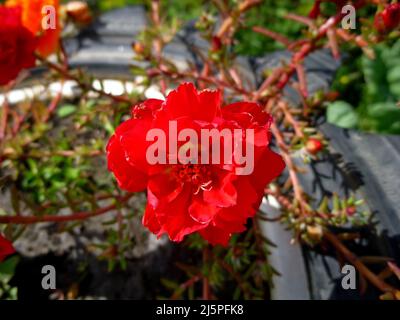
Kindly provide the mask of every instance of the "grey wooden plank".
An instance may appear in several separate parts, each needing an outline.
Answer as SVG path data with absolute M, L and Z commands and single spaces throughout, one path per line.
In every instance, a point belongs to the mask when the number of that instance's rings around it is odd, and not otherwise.
M 373 211 L 377 211 L 377 216 L 382 224 L 382 228 L 389 230 L 389 235 L 394 236 L 400 234 L 400 179 L 398 178 L 400 173 L 400 136 L 392 136 L 364 133 L 353 130 L 342 129 L 329 124 L 324 124 L 321 128 L 325 135 L 329 137 L 333 148 L 342 154 L 344 159 L 349 163 L 353 163 L 362 175 L 363 182 L 360 188 L 365 195 L 365 198 Z

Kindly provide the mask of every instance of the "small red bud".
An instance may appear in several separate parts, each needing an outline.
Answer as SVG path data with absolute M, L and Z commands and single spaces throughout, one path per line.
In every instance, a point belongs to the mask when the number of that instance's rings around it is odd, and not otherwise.
M 317 139 L 313 138 L 309 138 L 305 145 L 306 150 L 311 154 L 315 155 L 323 149 L 323 145 L 321 141 Z
M 346 211 L 347 215 L 352 216 L 356 213 L 357 209 L 356 211 L 356 207 L 352 206 L 347 208 L 346 207 Z
M 211 52 L 218 52 L 222 47 L 222 42 L 220 38 L 216 36 L 214 36 L 212 37 L 211 48 Z

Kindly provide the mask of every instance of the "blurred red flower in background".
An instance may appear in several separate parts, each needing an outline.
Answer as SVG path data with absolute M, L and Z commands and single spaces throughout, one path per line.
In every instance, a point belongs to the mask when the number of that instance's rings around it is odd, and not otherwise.
M 400 24 L 400 3 L 394 3 L 386 6 L 384 10 L 376 15 L 375 18 L 374 24 L 376 29 L 381 33 L 386 33 L 391 31 L 398 27 Z
M 55 51 L 56 51 L 59 45 L 59 40 L 61 32 L 61 27 L 59 21 L 59 17 L 58 13 L 59 9 L 59 0 L 6 0 L 6 6 L 13 7 L 18 7 L 21 9 L 22 17 L 22 24 L 36 36 L 38 40 L 37 50 L 42 56 L 46 57 Z M 45 16 L 41 10 L 46 6 L 50 6 L 54 7 L 56 16 L 56 28 L 44 30 L 42 26 L 42 21 Z
M 14 253 L 15 253 L 15 249 L 13 248 L 12 243 L 5 238 L 0 234 L 0 262 L 1 262 L 8 256 Z
M 143 219 L 143 224 L 152 232 L 160 236 L 165 233 L 174 241 L 181 241 L 188 234 L 199 232 L 203 238 L 213 244 L 227 245 L 232 234 L 244 231 L 247 219 L 255 215 L 262 199 L 265 186 L 280 174 L 285 166 L 282 158 L 268 148 L 270 138 L 269 129 L 272 119 L 255 103 L 245 102 L 234 103 L 221 109 L 221 95 L 219 91 L 208 91 L 197 92 L 192 83 L 184 83 L 169 94 L 165 101 L 150 99 L 132 109 L 132 118 L 122 123 L 111 138 L 107 147 L 108 167 L 114 174 L 121 188 L 131 192 L 147 190 L 148 202 Z M 254 169 L 251 175 L 236 175 L 235 170 L 236 164 L 163 164 L 149 165 L 146 159 L 146 151 L 150 144 L 146 139 L 147 132 L 153 128 L 160 128 L 167 132 L 168 122 L 176 119 L 179 128 L 191 128 L 197 132 L 204 128 L 227 128 L 254 129 L 255 134 L 254 145 Z
M 5 85 L 16 78 L 22 69 L 33 67 L 35 63 L 35 58 L 34 53 L 36 46 L 36 41 L 33 34 L 21 24 L 21 10 L 18 8 L 8 8 L 0 5 L 0 85 Z

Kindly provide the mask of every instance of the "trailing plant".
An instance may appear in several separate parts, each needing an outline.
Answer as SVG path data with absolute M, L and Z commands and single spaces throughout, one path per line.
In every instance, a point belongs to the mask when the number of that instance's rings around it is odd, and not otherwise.
M 108 261 L 110 269 L 127 266 L 125 255 L 142 237 L 131 232 L 129 223 L 144 213 L 143 194 L 120 190 L 113 176 L 106 171 L 106 143 L 120 124 L 146 118 L 152 107 L 141 104 L 145 99 L 143 88 L 156 87 L 163 96 L 183 82 L 192 82 L 200 89 L 216 88 L 221 92 L 226 105 L 237 100 L 249 101 L 258 108 L 248 113 L 253 121 L 257 114 L 271 114 L 275 122 L 270 123 L 271 144 L 286 164 L 286 173 L 268 185 L 261 196 L 273 197 L 281 206 L 282 214 L 278 217 L 253 212 L 242 233 L 229 236 L 227 246 L 212 246 L 196 234 L 188 235 L 180 245 L 193 254 L 193 263 L 177 262 L 176 267 L 184 273 L 183 279 L 163 279 L 164 286 L 170 290 L 162 297 L 204 299 L 223 298 L 227 293 L 222 288 L 228 288 L 229 298 L 268 298 L 273 276 L 279 272 L 268 264 L 269 247 L 274 245 L 260 231 L 259 222 L 263 220 L 285 224 L 293 233 L 293 241 L 315 248 L 328 247 L 335 251 L 340 260 L 349 262 L 358 269 L 361 279 L 381 291 L 383 299 L 399 299 L 398 269 L 393 262 L 375 274 L 362 257 L 358 257 L 349 249 L 353 243 L 363 241 L 362 234 L 343 232 L 338 228 L 348 225 L 373 227 L 370 215 L 354 196 L 327 195 L 317 205 L 303 189 L 299 177 L 303 173 L 294 160 L 301 150 L 305 162 L 312 162 L 329 153 L 328 143 L 318 129 L 315 120 L 325 113 L 325 103 L 336 99 L 332 92 L 310 94 L 304 64 L 306 57 L 323 47 L 329 48 L 336 59 L 340 57 L 340 47 L 354 47 L 370 57 L 377 56 L 374 62 L 361 58 L 366 85 L 361 111 L 374 119 L 366 122 L 356 114 L 345 125 L 379 129 L 388 126 L 395 131 L 399 123 L 395 121 L 383 125 L 374 122 L 380 111 L 385 122 L 389 120 L 387 114 L 398 115 L 392 107 L 398 98 L 397 71 L 390 70 L 387 77 L 380 72 L 395 64 L 398 44 L 390 47 L 391 38 L 398 37 L 400 32 L 396 23 L 397 4 L 387 1 L 363 0 L 347 1 L 359 12 L 357 23 L 363 27 L 355 31 L 342 29 L 341 22 L 345 15 L 340 8 L 346 1 L 316 1 L 305 15 L 306 5 L 301 1 L 300 13 L 286 13 L 287 2 L 279 4 L 288 34 L 282 34 L 276 23 L 272 29 L 256 24 L 257 18 L 252 18 L 246 23 L 247 14 L 256 16 L 269 8 L 260 0 L 216 1 L 201 14 L 195 26 L 209 45 L 207 52 L 199 52 L 201 67 L 188 63 L 188 68 L 181 68 L 163 54 L 165 46 L 172 41 L 178 30 L 177 20 L 163 14 L 163 1 L 148 1 L 150 25 L 139 37 L 133 47 L 137 60 L 147 62 L 144 67 L 134 67 L 132 73 L 138 76 L 133 91 L 117 95 L 107 91 L 82 70 L 72 68 L 58 35 L 44 53 L 36 44 L 47 34 L 42 30 L 31 30 L 29 24 L 33 20 L 23 21 L 12 7 L 0 7 L 0 37 L 11 49 L 0 53 L 0 64 L 11 61 L 0 77 L 4 96 L 0 125 L 0 185 L 9 198 L 12 208 L 3 208 L 0 215 L 1 233 L 14 243 L 30 224 L 42 222 L 58 223 L 61 232 L 78 228 L 81 221 L 102 215 L 110 214 L 110 221 L 104 223 L 107 242 L 96 246 L 100 258 Z M 255 37 L 265 36 L 268 40 L 262 41 L 252 53 L 261 54 L 265 44 L 266 49 L 284 48 L 292 53 L 289 61 L 264 72 L 260 85 L 246 82 L 236 63 L 237 53 L 252 50 L 246 40 L 249 31 Z M 38 83 L 58 81 L 62 87 L 66 81 L 74 82 L 79 92 L 78 98 L 64 99 L 60 91 L 46 100 L 40 94 L 21 102 L 11 103 L 8 93 L 22 85 L 34 62 L 49 69 L 49 73 L 39 80 L 29 79 Z M 340 118 L 337 113 L 353 114 L 347 104 L 335 102 L 328 107 L 328 118 Z M 288 85 L 297 91 L 302 99 L 300 108 L 288 102 L 282 93 Z M 126 166 L 118 180 L 120 186 L 125 175 L 136 169 L 124 150 L 119 162 Z M 387 94 L 383 100 L 380 94 L 383 78 Z M 77 15 L 61 16 L 66 24 Z M 56 53 L 53 60 L 46 57 L 50 48 Z M 116 141 L 122 144 L 123 137 L 117 131 Z M 18 52 L 22 53 L 20 59 L 14 59 Z M 128 120 L 133 105 L 133 117 Z M 159 214 L 158 223 L 164 223 Z M 153 200 L 153 209 L 158 205 Z

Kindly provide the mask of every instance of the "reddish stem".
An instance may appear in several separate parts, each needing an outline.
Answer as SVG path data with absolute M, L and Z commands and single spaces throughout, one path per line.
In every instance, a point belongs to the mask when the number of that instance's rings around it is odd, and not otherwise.
M 3 105 L 2 111 L 2 115 L 0 125 L 0 141 L 1 141 L 5 138 L 7 125 L 9 110 L 9 104 L 8 99 L 5 95 L 4 99 L 5 98 Z
M 121 103 L 127 103 L 131 104 L 132 100 L 129 98 L 125 96 L 116 96 L 99 89 L 96 88 L 91 84 L 86 83 L 82 82 L 80 78 L 69 73 L 65 68 L 58 65 L 47 60 L 39 55 L 36 54 L 36 58 L 49 68 L 57 72 L 65 78 L 71 80 L 75 81 L 82 89 L 88 91 L 92 91 L 99 94 L 99 95 L 104 96 L 110 98 L 115 101 Z
M 104 214 L 108 212 L 117 208 L 121 204 L 127 202 L 133 195 L 129 194 L 118 199 L 118 204 L 109 205 L 103 208 L 100 208 L 91 212 L 79 212 L 64 216 L 49 215 L 43 216 L 0 216 L 0 224 L 19 224 L 24 225 L 37 223 L 42 222 L 64 222 L 85 220 L 90 218 Z
M 365 266 L 365 264 L 354 254 L 332 233 L 328 231 L 325 231 L 324 236 L 345 258 L 349 262 L 357 268 L 360 273 L 376 287 L 384 292 L 390 292 L 395 293 L 399 291 L 392 286 L 388 284 L 377 276 Z
M 211 296 L 210 284 L 209 283 L 208 274 L 207 276 L 203 276 L 203 300 L 210 300 Z M 209 257 L 209 249 L 207 246 L 203 248 L 203 265 L 207 266 L 208 265 Z

